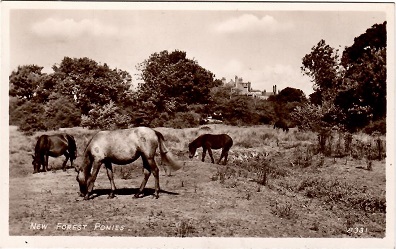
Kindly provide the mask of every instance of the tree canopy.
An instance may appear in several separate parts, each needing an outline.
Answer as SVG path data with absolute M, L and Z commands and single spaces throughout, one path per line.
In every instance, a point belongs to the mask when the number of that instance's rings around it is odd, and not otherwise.
M 355 38 L 353 44 L 345 49 L 339 61 L 338 51 L 332 48 L 322 40 L 312 48 L 311 53 L 303 57 L 301 71 L 311 77 L 315 87 L 315 92 L 310 95 L 311 104 L 321 106 L 318 110 L 323 121 L 329 126 L 338 125 L 350 131 L 355 131 L 364 127 L 375 121 L 386 119 L 386 22 L 379 24 L 375 24 L 364 33 Z M 315 108 L 307 108 L 311 110 L 315 110 Z

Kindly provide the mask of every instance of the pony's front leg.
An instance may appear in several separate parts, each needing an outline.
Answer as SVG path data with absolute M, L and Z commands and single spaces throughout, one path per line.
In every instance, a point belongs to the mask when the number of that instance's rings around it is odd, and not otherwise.
M 206 149 L 207 151 L 206 147 L 203 147 L 202 160 L 203 163 L 205 158 L 206 154 Z
M 208 148 L 208 152 L 211 159 L 211 161 L 214 165 L 214 160 L 211 148 Z
M 88 178 L 87 183 L 87 188 L 88 186 L 87 193 L 84 198 L 84 200 L 88 200 L 90 195 L 92 194 L 93 186 L 94 188 L 94 183 L 97 177 L 101 164 L 101 162 L 94 162 L 92 173 L 92 175 Z
M 114 181 L 112 166 L 112 164 L 108 162 L 109 163 L 105 163 L 105 166 L 107 171 L 107 175 L 109 179 L 111 186 L 111 191 L 108 197 L 108 199 L 114 198 L 115 197 L 115 193 L 116 187 Z

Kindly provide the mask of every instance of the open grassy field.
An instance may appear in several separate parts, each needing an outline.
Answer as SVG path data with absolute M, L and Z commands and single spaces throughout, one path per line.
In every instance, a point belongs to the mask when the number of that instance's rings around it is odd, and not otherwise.
M 101 170 L 95 184 L 94 199 L 84 202 L 79 195 L 75 169 L 69 168 L 65 173 L 60 169 L 63 158 L 50 158 L 51 171 L 32 174 L 31 156 L 36 140 L 42 133 L 26 136 L 10 127 L 9 172 L 9 235 L 67 235 L 192 237 L 245 237 L 282 238 L 286 237 L 327 238 L 355 237 L 372 238 L 384 238 L 386 229 L 386 190 L 385 137 L 371 137 L 360 134 L 354 134 L 349 144 L 337 133 L 327 139 L 327 152 L 319 153 L 318 134 L 291 129 L 287 134 L 268 126 L 246 127 L 234 127 L 222 125 L 211 125 L 198 128 L 181 129 L 155 128 L 165 135 L 166 143 L 176 157 L 183 162 L 183 168 L 167 177 L 161 166 L 160 183 L 162 191 L 159 199 L 153 199 L 154 177 L 150 178 L 146 189 L 147 196 L 140 199 L 133 198 L 143 178 L 141 159 L 127 166 L 115 166 L 115 183 L 118 188 L 115 199 L 107 199 L 110 188 L 105 169 Z M 205 162 L 200 162 L 200 157 L 188 159 L 188 143 L 202 133 L 228 133 L 234 140 L 234 145 L 231 149 L 227 166 L 211 164 L 208 155 Z M 75 136 L 78 148 L 77 166 L 81 164 L 83 150 L 95 132 L 77 127 L 63 131 Z M 215 160 L 220 156 L 220 151 L 214 151 Z M 341 153 L 347 147 L 351 148 L 347 153 Z M 379 140 L 382 148 L 377 150 Z

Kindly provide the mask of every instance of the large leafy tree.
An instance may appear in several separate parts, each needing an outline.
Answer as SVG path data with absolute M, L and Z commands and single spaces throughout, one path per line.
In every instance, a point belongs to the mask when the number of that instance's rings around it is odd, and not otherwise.
M 106 64 L 102 65 L 88 58 L 73 58 L 65 57 L 59 65 L 54 65 L 53 68 L 54 72 L 53 76 L 55 81 L 57 82 L 56 87 L 57 92 L 71 97 L 76 100 L 78 106 L 83 114 L 88 114 L 91 109 L 96 105 L 103 105 L 107 104 L 111 101 L 118 103 L 123 99 L 125 94 L 130 89 L 132 80 L 130 75 L 126 72 L 118 69 L 110 69 Z
M 137 69 L 141 71 L 141 78 L 144 83 L 141 83 L 138 88 L 138 98 L 144 106 L 144 112 L 149 116 L 157 112 L 161 113 L 166 112 L 171 114 L 181 111 L 186 111 L 189 105 L 207 103 L 210 99 L 210 89 L 216 85 L 220 81 L 214 81 L 214 74 L 200 66 L 197 61 L 186 58 L 186 52 L 176 50 L 170 53 L 166 50 L 159 53 L 154 53 L 146 60 L 138 65 Z
M 323 101 L 331 100 L 334 95 L 333 89 L 337 88 L 340 83 L 340 68 L 338 50 L 337 50 L 326 44 L 326 43 L 323 39 L 318 42 L 318 44 L 311 49 L 311 53 L 304 56 L 302 61 L 303 67 L 302 65 L 301 69 L 304 74 L 310 76 L 314 85 L 314 89 L 317 94 L 311 101 L 315 104 L 323 105 Z
M 297 102 L 303 102 L 307 101 L 306 97 L 303 91 L 299 89 L 289 87 L 285 87 L 287 88 L 281 90 L 277 95 L 274 95 L 270 96 L 269 100 L 272 101 L 278 102 L 278 103 Z
M 386 114 L 386 36 L 386 22 L 379 24 L 375 24 L 364 33 L 354 39 L 354 43 L 351 47 L 346 47 L 343 54 L 341 62 L 345 70 L 344 77 L 341 88 L 336 98 L 335 102 L 342 110 L 346 116 L 346 124 L 351 127 L 361 127 L 368 124 L 371 120 L 375 121 L 385 118 Z
M 36 95 L 40 83 L 43 76 L 42 69 L 44 68 L 36 65 L 25 65 L 23 66 L 18 66 L 17 70 L 12 72 L 9 78 L 10 87 L 9 90 L 9 95 L 12 96 L 17 97 L 20 99 L 29 100 L 33 99 Z
M 303 59 L 302 71 L 311 77 L 315 87 L 315 92 L 310 95 L 311 105 L 320 105 L 320 108 L 310 107 L 308 103 L 304 108 L 297 109 L 299 115 L 292 115 L 298 118 L 306 113 L 312 113 L 305 116 L 312 116 L 316 110 L 320 113 L 315 117 L 320 117 L 322 126 L 327 126 L 339 125 L 352 131 L 362 128 L 367 125 L 372 121 L 384 120 L 386 113 L 386 21 L 382 24 L 375 24 L 363 34 L 355 38 L 352 46 L 346 47 L 340 60 L 338 56 L 337 51 L 329 46 L 322 40 L 312 49 L 311 53 L 306 55 Z

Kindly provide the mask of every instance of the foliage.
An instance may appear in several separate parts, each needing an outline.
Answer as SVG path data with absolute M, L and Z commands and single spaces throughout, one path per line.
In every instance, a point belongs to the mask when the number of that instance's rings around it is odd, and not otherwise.
M 328 45 L 321 39 L 302 60 L 302 72 L 310 77 L 314 85 L 315 92 L 309 96 L 309 102 L 301 90 L 288 87 L 266 100 L 240 95 L 215 77 L 213 73 L 199 65 L 197 61 L 187 58 L 186 52 L 176 50 L 172 52 L 164 51 L 155 53 L 138 65 L 142 82 L 138 86 L 137 91 L 132 91 L 131 78 L 128 72 L 118 69 L 111 69 L 106 63 L 100 64 L 89 58 L 74 58 L 64 57 L 60 63 L 52 65 L 54 72 L 50 74 L 41 73 L 43 68 L 35 65 L 20 66 L 10 74 L 10 123 L 34 129 L 55 129 L 59 127 L 78 126 L 82 119 L 84 126 L 103 129 L 111 129 L 142 125 L 148 126 L 183 127 L 191 127 L 199 125 L 196 121 L 216 113 L 221 113 L 223 123 L 240 126 L 245 125 L 272 124 L 279 119 L 285 120 L 288 126 L 319 131 L 335 127 L 352 132 L 363 130 L 371 133 L 375 129 L 381 132 L 386 131 L 386 22 L 367 29 L 365 33 L 356 38 L 353 45 L 344 49 L 341 59 L 337 50 Z M 27 119 L 25 113 L 34 106 L 36 112 L 28 115 L 35 118 Z M 39 122 L 35 124 L 25 124 L 25 122 Z M 43 112 L 36 111 L 44 108 Z
M 154 53 L 145 61 L 138 65 L 138 68 L 141 72 L 141 78 L 144 82 L 139 85 L 138 90 L 138 97 L 139 101 L 143 102 L 151 109 L 147 112 L 152 116 L 153 113 L 161 113 L 166 112 L 170 114 L 177 112 L 186 111 L 188 105 L 197 104 L 203 104 L 209 102 L 209 97 L 210 89 L 219 83 L 214 80 L 214 74 L 198 65 L 198 62 L 187 58 L 185 52 L 176 50 L 170 53 L 166 50 L 159 53 Z
M 318 131 L 324 126 L 327 125 L 322 121 L 324 116 L 326 112 L 325 108 L 322 106 L 315 105 L 310 103 L 305 103 L 304 105 L 298 106 L 297 106 L 291 114 L 291 119 L 295 122 L 297 123 L 299 129 L 303 130 L 307 130 Z
M 175 113 L 174 117 L 165 121 L 163 126 L 167 127 L 178 128 L 178 129 L 182 128 L 195 127 L 199 125 L 199 115 L 195 113 L 191 112 L 179 112 Z
M 306 101 L 307 101 L 306 97 L 303 91 L 299 89 L 288 87 L 287 87 L 283 89 L 276 95 L 274 95 L 270 96 L 273 101 L 280 103 L 297 102 L 302 103 Z
M 386 21 L 381 24 L 375 24 L 370 28 L 366 30 L 366 32 L 359 36 L 354 39 L 354 43 L 352 46 L 345 48 L 341 61 L 344 66 L 352 64 L 358 61 L 362 57 L 366 54 L 370 54 L 372 50 L 378 50 L 386 47 L 387 43 L 386 30 Z
M 353 45 L 345 48 L 341 60 L 339 59 L 338 50 L 333 49 L 322 40 L 312 49 L 311 53 L 306 55 L 303 59 L 301 70 L 302 68 L 303 73 L 311 77 L 314 84 L 315 92 L 310 95 L 310 102 L 314 105 L 322 106 L 321 112 L 316 116 L 320 116 L 321 126 L 337 126 L 343 129 L 353 132 L 363 128 L 374 121 L 383 119 L 386 115 L 386 21 L 382 24 L 375 24 L 363 34 L 355 38 Z M 313 109 L 306 105 L 293 114 L 294 118 L 298 117 L 302 118 L 302 113 L 308 113 Z M 302 120 L 302 122 L 309 122 L 309 120 Z M 308 123 L 303 125 L 310 126 Z
M 323 104 L 323 101 L 327 100 L 331 100 L 333 95 L 332 90 L 339 85 L 340 71 L 339 58 L 338 51 L 327 45 L 323 39 L 318 42 L 316 46 L 312 47 L 311 53 L 304 56 L 302 62 L 303 66 L 301 68 L 302 72 L 312 78 L 312 82 L 314 83 L 314 87 L 315 91 L 321 93 L 322 98 L 318 99 L 315 104 Z
M 379 132 L 381 134 L 386 134 L 386 118 L 379 120 L 371 123 L 364 128 L 363 131 L 368 134 L 372 134 L 376 132 Z
M 32 134 L 33 132 L 38 131 L 44 130 L 46 129 L 45 122 L 46 119 L 44 114 L 45 110 L 43 105 L 28 101 L 18 107 L 16 111 L 17 115 L 21 115 L 21 119 L 19 122 L 19 130 L 20 130 L 28 134 Z
M 346 123 L 350 126 L 362 128 L 372 120 L 377 120 L 385 117 L 386 113 L 386 48 L 379 48 L 378 50 L 372 49 L 365 53 L 361 57 L 357 59 L 355 64 L 351 65 L 346 72 L 342 91 L 337 95 L 336 103 L 343 111 L 347 115 L 348 119 Z
M 363 188 L 359 188 L 355 186 L 336 178 L 332 179 L 328 179 L 324 177 L 317 177 L 315 178 L 308 178 L 303 180 L 298 187 L 296 191 L 304 191 L 305 195 L 310 198 L 319 198 L 327 204 L 339 204 L 349 208 L 359 209 L 369 213 L 386 212 L 386 201 L 384 197 L 380 196 L 374 197 Z
M 94 106 L 102 106 L 107 104 L 111 101 L 117 103 L 122 100 L 122 99 L 131 86 L 131 77 L 127 72 L 117 69 L 110 69 L 107 64 L 101 65 L 94 61 L 88 58 L 74 58 L 64 57 L 61 63 L 53 66 L 54 73 L 53 76 L 56 83 L 56 91 L 62 94 L 76 99 L 77 104 L 83 114 L 87 115 Z
M 23 105 L 25 101 L 20 99 L 16 97 L 11 97 L 10 95 L 9 102 L 9 124 L 19 126 L 21 122 L 21 121 L 25 114 L 21 111 L 21 105 Z
M 9 95 L 17 97 L 21 99 L 30 100 L 34 97 L 41 79 L 43 75 L 41 71 L 44 68 L 36 65 L 26 65 L 24 66 L 18 66 L 17 70 L 12 72 L 9 78 L 10 87 L 9 91 Z
M 50 99 L 45 107 L 45 125 L 47 129 L 55 130 L 61 128 L 75 127 L 80 125 L 81 117 L 81 111 L 77 106 L 74 100 L 69 97 L 62 96 L 58 96 L 58 94 L 54 93 L 48 98 Z
M 83 127 L 87 127 L 91 129 L 100 129 L 113 130 L 119 128 L 127 128 L 131 126 L 131 120 L 130 115 L 128 115 L 121 113 L 118 107 L 111 101 L 110 103 L 103 106 L 98 106 L 94 105 L 93 108 L 89 111 L 88 115 L 82 115 L 82 119 L 81 124 Z

